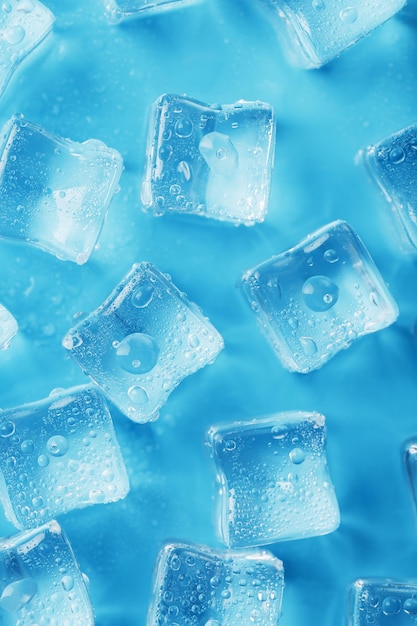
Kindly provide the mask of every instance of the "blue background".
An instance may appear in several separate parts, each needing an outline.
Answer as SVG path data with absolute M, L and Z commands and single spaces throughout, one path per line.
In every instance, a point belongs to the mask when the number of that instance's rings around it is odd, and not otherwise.
M 0 123 L 16 112 L 58 134 L 79 141 L 97 137 L 121 152 L 125 162 L 120 193 L 114 198 L 96 250 L 87 265 L 79 267 L 31 247 L 0 241 L 0 301 L 16 316 L 21 329 L 8 351 L 0 352 L 0 406 L 9 407 L 45 397 L 54 388 L 84 383 L 84 376 L 60 344 L 77 314 L 97 307 L 136 261 L 151 260 L 199 305 L 224 337 L 226 347 L 215 363 L 185 380 L 171 396 L 155 424 L 137 425 L 111 409 L 131 480 L 131 492 L 123 502 L 72 512 L 59 520 L 69 537 L 81 567 L 90 579 L 90 591 L 99 626 L 136 626 L 145 623 L 154 563 L 162 543 L 172 539 L 218 545 L 213 519 L 214 471 L 203 439 L 210 424 L 251 418 L 283 410 L 316 410 L 327 416 L 329 468 L 341 508 L 341 528 L 328 536 L 273 545 L 272 551 L 284 561 L 286 577 L 281 626 L 335 626 L 344 622 L 347 585 L 358 577 L 381 576 L 402 579 L 417 578 L 417 541 L 414 512 L 404 470 L 403 442 L 417 434 L 417 344 L 412 330 L 417 313 L 417 270 L 415 258 L 400 251 L 385 199 L 354 160 L 358 150 L 417 120 L 417 3 L 412 3 L 399 15 L 322 70 L 309 72 L 288 67 L 271 26 L 252 0 L 209 0 L 188 8 L 116 26 L 108 25 L 100 0 L 44 0 L 57 18 L 52 37 L 15 75 L 0 102 Z M 277 141 L 269 213 L 264 223 L 250 228 L 170 215 L 159 219 L 143 213 L 138 196 L 145 159 L 147 117 L 151 103 L 164 92 L 183 93 L 209 103 L 259 99 L 274 105 L 277 121 Z M 348 220 L 363 239 L 399 305 L 400 321 L 385 331 L 363 338 L 316 372 L 304 376 L 285 372 L 261 333 L 237 285 L 242 271 L 293 245 L 314 229 L 337 218 Z M 1 533 L 14 532 L 4 521 Z

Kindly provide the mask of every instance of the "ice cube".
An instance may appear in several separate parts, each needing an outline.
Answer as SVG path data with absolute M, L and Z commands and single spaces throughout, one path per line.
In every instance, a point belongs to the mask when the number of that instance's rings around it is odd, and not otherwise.
M 324 227 L 312 234 L 292 249 L 274 257 L 246 272 L 243 278 L 243 290 L 284 366 L 290 370 L 305 373 L 320 367 L 340 350 L 347 347 L 357 338 L 384 328 L 394 322 L 398 315 L 398 309 L 371 257 L 356 233 L 347 223 L 339 220 Z
M 386 624 L 390 626 L 415 626 L 417 613 L 417 581 L 400 582 L 386 579 L 360 579 L 353 583 L 350 594 L 350 608 L 348 616 L 348 626 L 369 626 L 369 624 Z
M 147 626 L 173 626 L 186 624 L 190 626 L 252 626 L 257 624 L 276 626 L 280 617 L 284 579 L 284 575 L 282 562 L 266 551 L 243 550 L 238 552 L 218 551 L 195 545 L 175 544 L 167 544 L 160 554 L 155 577 L 154 594 L 149 610 Z
M 0 95 L 2 94 L 13 73 L 20 64 L 45 38 L 51 30 L 55 19 L 49 9 L 37 0 L 8 0 L 0 5 Z
M 0 539 L 0 621 L 3 626 L 29 626 L 45 624 L 52 626 L 94 626 L 94 617 L 84 579 L 75 560 L 71 547 L 56 520 L 35 529 L 23 532 L 10 538 Z
M 45 399 L 19 407 L 0 411 L 0 497 L 9 520 L 19 528 L 32 528 L 70 510 L 100 503 L 114 502 L 124 497 L 129 489 L 127 474 L 113 428 L 111 417 L 101 392 L 90 384 L 54 393 Z
M 329 478 L 325 454 L 325 419 L 321 414 L 302 412 L 286 412 L 270 416 L 259 420 L 243 421 L 211 427 L 208 434 L 208 442 L 217 468 L 219 485 L 217 518 L 220 537 L 226 545 L 234 547 L 253 546 L 326 534 L 335 530 L 340 522 L 339 510 L 334 490 Z
M 56 136 L 27 121 L 18 114 L 6 123 L 2 131 L 0 146 L 0 236 L 28 242 L 48 251 L 61 259 L 83 264 L 88 260 L 98 239 L 111 199 L 116 190 L 122 169 L 122 159 L 118 152 L 105 146 L 101 141 L 93 140 L 79 143 Z
M 374 0 L 370 3 L 359 0 L 260 0 L 267 6 L 272 22 L 278 31 L 278 36 L 282 41 L 290 61 L 296 65 L 306 68 L 317 68 L 327 63 L 390 18 L 404 6 L 406 0 Z
M 4 349 L 8 347 L 11 340 L 17 333 L 18 329 L 18 325 L 17 322 L 13 316 L 4 306 L 0 304 L 0 349 Z
M 117 23 L 129 19 L 137 17 L 146 16 L 150 14 L 159 13 L 169 10 L 185 7 L 195 4 L 202 0 L 104 0 L 106 13 L 110 22 Z
M 168 212 L 194 214 L 216 219 L 249 225 L 264 219 L 268 206 L 275 140 L 275 127 L 273 111 L 270 105 L 260 102 L 240 101 L 231 105 L 216 105 L 210 106 L 188 97 L 176 95 L 162 95 L 155 104 L 152 112 L 147 150 L 148 160 L 142 191 L 142 200 L 146 210 L 152 210 L 156 216 Z
M 223 347 L 223 341 L 220 335 L 203 315 L 198 307 L 192 303 L 173 285 L 169 276 L 162 273 L 150 263 L 144 262 L 135 265 L 99 308 L 70 330 L 63 343 L 87 375 L 92 378 L 119 409 L 134 421 L 144 422 L 156 419 L 158 410 L 166 401 L 168 396 L 181 380 L 214 360 Z
M 391 204 L 401 238 L 406 248 L 417 254 L 417 182 L 415 173 L 417 165 L 417 123 L 390 136 L 379 143 L 369 146 L 361 153 L 368 170 L 384 193 L 387 199 Z

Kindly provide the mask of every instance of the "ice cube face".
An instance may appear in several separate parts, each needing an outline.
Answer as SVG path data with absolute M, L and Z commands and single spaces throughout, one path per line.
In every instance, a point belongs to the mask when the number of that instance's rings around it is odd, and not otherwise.
M 417 165 L 417 123 L 378 143 L 369 147 L 361 153 L 368 170 L 391 204 L 401 238 L 405 248 L 417 254 L 417 183 L 415 173 Z
M 405 5 L 405 0 L 375 0 L 369 2 L 362 0 L 262 0 L 270 11 L 271 18 L 285 47 L 287 55 L 292 63 L 307 69 L 320 67 L 336 57 L 363 37 L 390 18 Z
M 56 521 L 53 521 L 34 530 L 26 531 L 7 539 L 0 539 L 0 623 L 5 626 L 29 626 L 45 624 L 52 626 L 93 626 L 94 622 L 92 609 L 83 577 L 76 562 L 70 546 Z
M 18 330 L 18 326 L 17 322 L 13 316 L 4 306 L 0 304 L 0 349 L 4 349 L 7 348 L 12 338 L 16 335 Z
M 240 101 L 232 105 L 208 105 L 183 96 L 163 94 L 153 106 L 147 152 L 148 160 L 142 191 L 142 198 L 145 209 L 152 210 L 156 216 L 168 212 L 194 214 L 216 219 L 249 225 L 264 220 L 268 205 L 275 139 L 275 127 L 273 111 L 270 105 L 260 102 L 250 102 Z
M 234 547 L 254 546 L 326 534 L 335 530 L 340 522 L 339 510 L 334 490 L 329 477 L 325 454 L 325 418 L 318 413 L 288 412 L 274 415 L 260 420 L 244 421 L 212 427 L 208 434 L 208 442 L 217 468 L 219 485 L 217 519 L 220 536 L 226 545 Z
M 3 2 L 0 8 L 0 95 L 2 94 L 13 73 L 19 65 L 44 39 L 51 30 L 55 19 L 52 13 L 38 0 L 10 0 Z
M 283 365 L 291 371 L 306 373 L 320 367 L 343 348 L 347 348 L 356 338 L 389 326 L 398 317 L 398 309 L 371 257 L 356 233 L 346 222 L 336 221 L 315 232 L 293 248 L 264 262 L 244 274 L 243 279 L 243 290 Z
M 158 417 L 158 411 L 181 380 L 214 360 L 223 347 L 223 339 L 196 305 L 188 301 L 185 295 L 174 286 L 169 276 L 162 273 L 150 263 L 145 262 L 135 265 L 100 307 L 69 331 L 63 343 L 87 375 L 91 377 L 122 412 L 136 422 L 152 421 Z
M 228 552 L 214 551 L 204 547 L 179 544 L 169 544 L 161 551 L 155 577 L 154 596 L 148 615 L 147 626 L 177 626 L 182 623 L 191 626 L 252 626 L 256 624 L 276 626 L 280 617 L 284 579 L 282 562 L 266 551 L 250 551 Z
M 84 264 L 91 254 L 99 236 L 112 197 L 116 190 L 122 169 L 122 159 L 118 152 L 107 147 L 97 139 L 79 143 L 58 137 L 27 121 L 21 116 L 15 116 L 3 127 L 0 146 L 0 236 L 24 241 L 35 245 L 62 259 Z
M 129 19 L 137 17 L 146 16 L 150 14 L 163 12 L 167 10 L 175 9 L 190 6 L 202 0 L 104 0 L 106 13 L 110 22 L 117 23 Z
M 415 625 L 417 612 L 417 581 L 409 582 L 398 582 L 390 580 L 382 580 L 370 579 L 368 580 L 358 580 L 352 585 L 350 596 L 350 608 L 348 618 L 348 626 L 369 626 L 369 624 L 386 624 L 390 626 L 410 626 Z
M 129 489 L 127 474 L 115 435 L 110 414 L 101 393 L 91 385 L 87 385 L 56 393 L 45 399 L 16 408 L 0 411 L 0 467 L 1 499 L 8 519 L 19 528 L 32 528 L 70 510 L 100 503 L 114 502 L 124 497 Z

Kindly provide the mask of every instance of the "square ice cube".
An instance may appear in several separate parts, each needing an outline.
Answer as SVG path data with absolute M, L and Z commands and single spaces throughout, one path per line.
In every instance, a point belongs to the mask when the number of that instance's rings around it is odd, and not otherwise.
M 44 624 L 50 626 L 93 626 L 94 622 L 93 612 L 84 580 L 67 539 L 56 522 L 53 521 L 34 530 L 26 531 L 6 539 L 0 539 L 0 621 L 3 626 L 40 626 Z
M 119 153 L 97 140 L 89 140 L 83 143 L 79 143 L 53 135 L 40 127 L 28 122 L 21 116 L 14 116 L 3 127 L 0 143 L 0 236 L 26 241 L 39 247 L 62 259 L 82 264 L 87 261 L 97 241 L 112 197 L 117 188 L 122 169 L 122 159 Z
M 16 320 L 13 316 L 4 306 L 0 304 L 0 349 L 3 349 L 7 348 L 11 340 L 17 333 L 18 329 L 18 325 Z
M 339 510 L 334 490 L 329 478 L 325 454 L 325 419 L 321 414 L 302 412 L 285 412 L 259 420 L 243 421 L 212 427 L 208 434 L 208 442 L 217 468 L 219 485 L 217 518 L 220 537 L 226 545 L 234 547 L 253 546 L 326 534 L 335 530 L 340 524 Z
M 164 11 L 189 6 L 202 0 L 104 0 L 106 13 L 110 22 L 117 23 L 129 19 L 144 16 L 155 13 L 160 13 Z
M 306 373 L 320 367 L 340 350 L 347 347 L 357 338 L 384 328 L 394 322 L 398 315 L 398 309 L 372 259 L 356 233 L 346 222 L 336 221 L 313 233 L 295 247 L 266 261 L 246 272 L 243 278 L 243 290 L 260 322 L 283 364 L 288 370 Z
M 406 247 L 417 254 L 417 181 L 415 172 L 417 167 L 417 123 L 390 136 L 379 143 L 369 146 L 361 153 L 368 170 L 391 204 L 401 238 Z
M 152 210 L 156 216 L 167 212 L 196 214 L 211 218 L 250 225 L 264 220 L 268 205 L 275 140 L 275 125 L 272 107 L 266 103 L 240 101 L 231 105 L 207 105 L 196 100 L 178 95 L 162 95 L 153 106 L 147 150 L 148 160 L 142 191 L 142 198 L 145 209 Z
M 0 410 L 0 497 L 8 519 L 19 528 L 35 527 L 70 510 L 100 503 L 114 502 L 124 497 L 129 489 L 127 474 L 113 427 L 111 417 L 101 392 L 90 385 L 59 391 L 42 400 L 15 408 Z
M 348 626 L 369 626 L 369 624 L 393 626 L 414 626 L 416 622 L 417 608 L 417 581 L 402 582 L 380 579 L 356 580 L 352 587 L 350 593 L 350 604 L 348 616 Z
M 150 263 L 144 262 L 134 266 L 99 308 L 70 330 L 63 343 L 87 375 L 92 378 L 119 409 L 135 422 L 145 422 L 157 419 L 158 411 L 181 380 L 214 360 L 223 347 L 223 339 L 197 306 L 187 300 L 186 296 L 173 285 L 169 276 L 162 273 Z
M 305 68 L 318 68 L 331 60 L 390 18 L 404 6 L 406 0 L 374 0 L 370 3 L 359 0 L 261 0 L 270 11 L 271 18 L 285 47 L 286 52 L 291 62 Z
M 41 43 L 51 30 L 55 19 L 50 10 L 37 0 L 9 0 L 2 3 L 0 9 L 0 95 L 2 94 L 13 73 L 22 61 Z
M 160 554 L 155 575 L 154 592 L 148 615 L 147 626 L 176 626 L 180 625 L 199 626 L 252 626 L 258 624 L 276 626 L 280 617 L 284 579 L 284 574 L 282 562 L 266 551 L 243 550 L 238 552 L 216 551 L 205 547 L 181 544 L 167 544 Z

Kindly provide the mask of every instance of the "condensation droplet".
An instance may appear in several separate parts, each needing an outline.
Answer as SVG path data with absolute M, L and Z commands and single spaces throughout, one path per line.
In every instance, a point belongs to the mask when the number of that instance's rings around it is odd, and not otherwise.
M 131 302 L 134 307 L 139 308 L 143 308 L 148 306 L 152 299 L 154 294 L 154 290 L 153 286 L 145 284 L 135 290 L 131 297 Z
M 47 440 L 46 446 L 48 453 L 53 456 L 57 457 L 64 456 L 67 452 L 69 448 L 69 445 L 67 440 L 64 436 L 60 435 L 54 435 Z

